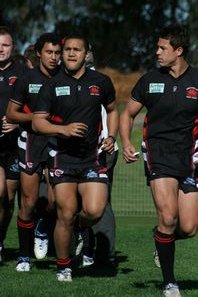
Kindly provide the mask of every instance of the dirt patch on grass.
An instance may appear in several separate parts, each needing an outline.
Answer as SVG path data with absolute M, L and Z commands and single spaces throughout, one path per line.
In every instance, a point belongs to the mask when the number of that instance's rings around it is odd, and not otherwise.
M 128 99 L 130 97 L 131 91 L 134 86 L 139 78 L 141 77 L 143 73 L 141 72 L 134 72 L 127 74 L 122 73 L 115 69 L 114 69 L 106 67 L 105 68 L 99 69 L 97 70 L 109 76 L 111 79 L 113 83 L 116 90 L 116 100 L 118 104 L 121 103 L 125 103 Z

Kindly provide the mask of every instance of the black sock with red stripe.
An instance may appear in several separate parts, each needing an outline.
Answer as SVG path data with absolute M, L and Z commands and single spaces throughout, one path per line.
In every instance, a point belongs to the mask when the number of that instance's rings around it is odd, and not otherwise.
M 175 245 L 175 239 L 174 234 L 166 234 L 159 232 L 161 231 L 156 230 L 155 237 L 155 243 L 159 258 L 163 277 L 164 281 L 164 285 L 168 284 L 169 283 L 175 283 L 174 270 L 174 265 Z
M 66 268 L 71 268 L 71 260 L 68 256 L 67 258 L 57 258 L 56 261 L 57 266 L 57 270 L 64 270 Z
M 18 235 L 19 243 L 19 256 L 26 257 L 30 257 L 31 255 L 33 244 L 34 228 L 34 224 L 33 220 L 29 221 L 22 220 L 22 219 L 18 217 L 17 220 Z

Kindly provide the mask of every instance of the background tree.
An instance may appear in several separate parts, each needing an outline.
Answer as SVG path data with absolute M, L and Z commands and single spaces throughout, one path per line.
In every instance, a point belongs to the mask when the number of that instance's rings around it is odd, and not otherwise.
M 195 36 L 197 24 L 196 20 L 198 14 L 196 0 L 165 0 L 161 1 L 155 0 L 102 0 L 87 1 L 81 0 L 23 0 L 13 1 L 1 0 L 0 9 L 0 23 L 10 25 L 15 32 L 18 43 L 18 47 L 22 52 L 24 47 L 30 43 L 34 43 L 37 37 L 42 33 L 48 31 L 54 31 L 62 37 L 72 31 L 79 31 L 85 34 L 91 42 L 95 55 L 97 67 L 108 66 L 122 70 L 126 72 L 137 70 L 148 70 L 154 66 L 154 47 L 156 35 L 161 27 L 172 22 L 180 22 L 184 23 L 192 29 L 194 33 L 192 50 L 196 49 L 198 45 Z M 196 62 L 196 55 L 192 53 L 193 61 Z

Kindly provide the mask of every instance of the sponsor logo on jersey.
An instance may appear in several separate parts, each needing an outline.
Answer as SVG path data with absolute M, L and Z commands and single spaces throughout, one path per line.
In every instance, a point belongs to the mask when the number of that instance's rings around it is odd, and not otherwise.
M 70 95 L 70 86 L 64 86 L 62 87 L 57 87 L 55 88 L 56 96 L 59 96 Z
M 9 85 L 13 85 L 15 82 L 17 78 L 18 77 L 12 76 L 14 77 L 9 77 Z
M 198 89 L 197 89 L 194 87 L 190 87 L 186 89 L 186 98 L 191 99 L 198 99 Z
M 89 172 L 87 174 L 87 178 L 97 178 L 98 177 L 98 173 L 93 170 L 89 170 Z
M 107 179 L 108 178 L 107 174 L 103 173 L 99 173 L 99 178 L 103 178 Z
M 150 83 L 149 86 L 149 93 L 164 93 L 164 89 L 165 85 L 164 83 Z
M 90 95 L 99 96 L 100 94 L 100 88 L 97 86 L 95 85 L 93 85 L 89 87 L 89 91 Z
M 43 84 L 29 84 L 29 93 L 32 94 L 38 94 L 40 89 L 42 85 Z

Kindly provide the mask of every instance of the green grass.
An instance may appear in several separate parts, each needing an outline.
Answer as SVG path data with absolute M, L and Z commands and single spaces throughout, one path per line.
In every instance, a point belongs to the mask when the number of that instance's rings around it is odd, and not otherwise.
M 119 153 L 118 160 L 114 170 L 114 179 L 112 191 L 112 203 L 114 211 L 117 216 L 122 216 L 126 215 L 131 216 L 155 216 L 155 210 L 149 188 L 146 184 L 146 180 L 144 174 L 144 167 L 142 155 L 140 155 L 140 159 L 136 162 L 128 164 L 126 164 L 122 156 L 122 153 L 120 137 L 118 137 Z M 137 151 L 141 151 L 142 129 L 142 123 L 139 123 L 134 131 L 132 135 L 134 145 Z
M 15 219 L 12 221 L 5 244 L 6 248 L 6 258 L 0 269 L 0 276 L 1 292 L 2 296 L 9 297 L 13 296 L 20 297 L 27 296 L 36 297 L 40 296 L 79 297 L 142 297 L 161 297 L 161 273 L 159 269 L 154 266 L 152 257 L 153 247 L 153 243 L 151 229 L 155 222 L 153 218 L 126 218 L 119 217 L 117 220 L 117 248 L 116 248 L 119 265 L 117 270 L 96 267 L 87 269 L 83 268 L 75 269 L 72 283 L 60 283 L 56 281 L 55 274 L 56 265 L 53 258 L 47 258 L 43 261 L 32 260 L 33 266 L 31 271 L 26 273 L 15 272 L 17 252 L 17 237 Z M 198 238 L 177 242 L 176 257 L 176 267 L 175 272 L 179 283 L 182 289 L 184 297 L 198 297 L 198 283 L 197 278 L 198 272 L 197 259 L 197 255 Z

